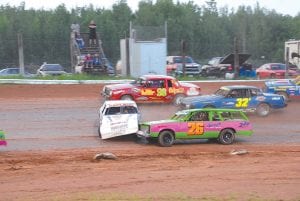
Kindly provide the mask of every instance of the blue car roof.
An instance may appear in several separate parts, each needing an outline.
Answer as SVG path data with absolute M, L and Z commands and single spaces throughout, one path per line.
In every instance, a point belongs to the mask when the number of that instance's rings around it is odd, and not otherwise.
M 259 88 L 255 86 L 243 85 L 232 85 L 230 86 L 222 86 L 221 88 L 236 89 L 245 89 L 243 88 L 250 89 L 255 89 Z

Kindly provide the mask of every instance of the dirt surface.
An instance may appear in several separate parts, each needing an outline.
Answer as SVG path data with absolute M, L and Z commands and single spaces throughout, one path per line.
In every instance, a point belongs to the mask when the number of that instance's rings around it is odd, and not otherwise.
M 292 100 L 286 108 L 274 112 L 264 119 L 252 114 L 248 115 L 254 127 L 254 135 L 250 137 L 240 138 L 232 145 L 227 146 L 201 141 L 179 141 L 173 147 L 167 148 L 159 147 L 155 144 L 148 144 L 138 143 L 133 136 L 130 136 L 104 141 L 97 137 L 97 111 L 103 101 L 100 96 L 102 85 L 0 85 L 0 129 L 4 130 L 8 141 L 8 147 L 0 147 L 0 200 L 138 200 L 189 200 L 196 198 L 226 200 L 300 200 L 300 129 L 299 120 L 300 104 L 299 100 Z M 143 120 L 152 120 L 170 117 L 177 108 L 171 105 L 148 105 L 140 105 Z M 230 85 L 234 83 L 199 83 L 204 94 L 213 92 L 222 85 Z M 118 160 L 106 160 L 96 161 L 92 159 L 95 153 L 110 152 L 117 156 Z M 231 150 L 248 150 L 245 155 L 230 155 Z M 250 84 L 262 87 L 262 82 L 240 84 Z

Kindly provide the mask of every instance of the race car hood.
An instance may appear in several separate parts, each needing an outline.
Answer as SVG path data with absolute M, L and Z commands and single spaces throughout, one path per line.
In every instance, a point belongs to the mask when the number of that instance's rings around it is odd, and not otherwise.
M 168 120 L 161 120 L 155 121 L 143 122 L 142 125 L 149 125 L 149 126 L 153 125 L 162 124 L 170 123 L 179 122 L 176 120 L 166 119 Z
M 228 54 L 230 55 L 226 55 L 220 62 L 220 64 L 229 64 L 234 65 L 234 54 Z M 251 55 L 249 54 L 238 54 L 239 56 L 239 65 L 243 64 L 246 60 L 248 60 Z
M 181 102 L 182 104 L 189 105 L 194 102 L 210 102 L 222 99 L 223 97 L 218 95 L 212 94 L 213 95 L 209 95 L 195 96 L 183 98 Z
M 185 82 L 180 82 L 180 85 L 185 88 L 200 88 L 200 87 L 194 84 Z
M 132 88 L 135 86 L 132 84 L 129 83 L 125 84 L 114 84 L 104 86 L 112 90 L 119 90 Z

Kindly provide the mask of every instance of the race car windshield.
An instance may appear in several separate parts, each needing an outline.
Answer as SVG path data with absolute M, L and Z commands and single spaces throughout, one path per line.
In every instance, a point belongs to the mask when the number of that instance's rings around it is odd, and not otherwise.
M 219 89 L 214 93 L 215 95 L 224 96 L 224 97 L 228 95 L 229 91 L 230 90 L 225 89 L 221 89 L 223 88 Z
M 131 83 L 134 84 L 142 86 L 146 84 L 146 80 L 142 79 L 143 78 L 139 78 L 137 79 Z
M 271 67 L 272 70 L 285 70 L 286 69 L 285 64 L 273 64 Z
M 187 114 L 185 113 L 177 113 L 170 119 L 175 120 L 180 120 L 184 119 Z

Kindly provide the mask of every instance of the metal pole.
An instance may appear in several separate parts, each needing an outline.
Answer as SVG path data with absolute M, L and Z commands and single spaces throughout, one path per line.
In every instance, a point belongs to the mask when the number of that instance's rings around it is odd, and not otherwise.
M 238 41 L 236 37 L 234 39 L 234 78 L 238 78 L 239 76 L 239 62 L 238 47 Z
M 23 41 L 22 34 L 20 33 L 17 34 L 18 40 L 18 47 L 19 57 L 19 61 L 20 73 L 23 77 L 24 75 L 24 71 L 25 73 L 24 66 L 24 61 L 23 46 Z
M 186 62 L 185 61 L 185 56 L 186 46 L 186 42 L 187 41 L 183 40 L 181 42 L 181 49 L 182 63 L 183 76 L 185 76 L 186 72 L 185 71 Z
M 286 47 L 286 53 L 285 68 L 285 78 L 288 79 L 289 75 L 288 76 L 289 62 L 289 54 L 290 56 L 289 51 L 290 53 L 289 47 Z

